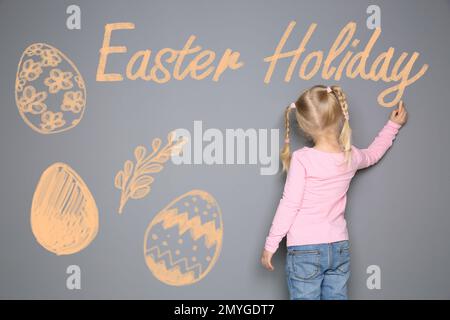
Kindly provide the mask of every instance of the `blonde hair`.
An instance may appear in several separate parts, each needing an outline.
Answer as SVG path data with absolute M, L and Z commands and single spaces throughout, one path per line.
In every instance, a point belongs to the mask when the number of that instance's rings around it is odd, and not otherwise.
M 329 91 L 326 86 L 320 85 L 316 85 L 302 93 L 299 98 L 295 101 L 295 113 L 297 122 L 300 129 L 309 140 L 313 140 L 325 132 L 330 131 L 338 137 L 339 144 L 343 150 L 345 157 L 344 162 L 350 167 L 351 159 L 351 149 L 352 143 L 351 139 L 352 131 L 349 123 L 348 114 L 348 105 L 346 97 L 341 87 L 337 86 L 331 86 Z M 287 172 L 289 168 L 291 159 L 290 140 L 290 113 L 292 109 L 289 105 L 285 110 L 285 142 L 280 154 L 280 158 L 283 166 L 283 172 Z

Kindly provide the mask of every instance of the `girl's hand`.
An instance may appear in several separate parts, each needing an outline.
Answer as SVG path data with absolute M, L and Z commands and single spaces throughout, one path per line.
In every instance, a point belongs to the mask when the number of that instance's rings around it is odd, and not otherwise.
M 272 265 L 271 260 L 273 255 L 274 254 L 266 250 L 264 250 L 261 257 L 261 262 L 264 267 L 270 271 L 273 271 L 274 269 L 274 267 Z
M 402 125 L 406 123 L 407 119 L 407 112 L 405 108 L 404 109 L 404 105 L 403 101 L 400 101 L 399 106 L 396 110 L 393 110 L 390 116 L 390 120 L 398 124 Z

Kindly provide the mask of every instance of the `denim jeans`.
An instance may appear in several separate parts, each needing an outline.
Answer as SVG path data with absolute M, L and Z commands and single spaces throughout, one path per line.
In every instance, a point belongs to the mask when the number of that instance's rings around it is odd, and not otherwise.
M 287 246 L 286 271 L 286 275 L 290 297 L 291 300 L 328 300 L 335 299 L 344 300 L 348 299 L 347 292 L 347 283 L 350 276 L 350 244 L 348 240 L 338 241 L 338 242 L 309 245 Z

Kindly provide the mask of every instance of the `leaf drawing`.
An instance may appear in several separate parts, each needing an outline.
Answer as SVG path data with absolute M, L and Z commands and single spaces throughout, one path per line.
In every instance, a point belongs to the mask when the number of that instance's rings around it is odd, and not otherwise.
M 183 146 L 188 140 L 183 137 L 176 140 L 174 130 L 167 135 L 167 144 L 161 149 L 162 140 L 158 138 L 153 139 L 150 152 L 148 152 L 145 146 L 138 145 L 134 151 L 134 162 L 131 160 L 126 160 L 124 164 L 123 169 L 118 171 L 114 180 L 114 185 L 117 189 L 121 190 L 121 194 L 118 212 L 122 214 L 124 207 L 129 199 L 141 199 L 150 193 L 154 179 L 152 175 L 161 171 L 164 167 L 164 163 L 168 161 L 172 154 L 177 155 L 181 154 Z

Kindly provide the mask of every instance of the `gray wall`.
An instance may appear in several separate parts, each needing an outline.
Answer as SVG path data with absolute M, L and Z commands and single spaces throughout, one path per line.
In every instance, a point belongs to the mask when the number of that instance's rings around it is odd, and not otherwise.
M 276 272 L 267 272 L 259 264 L 260 253 L 284 185 L 284 175 L 261 176 L 258 165 L 177 166 L 170 164 L 159 174 L 150 195 L 143 199 L 129 202 L 122 216 L 117 213 L 119 191 L 112 186 L 114 176 L 139 143 L 148 146 L 154 137 L 165 137 L 169 130 L 177 128 L 193 129 L 193 120 L 202 120 L 205 128 L 283 128 L 282 109 L 304 89 L 323 80 L 318 75 L 308 82 L 295 77 L 288 83 L 281 81 L 288 62 L 280 62 L 269 85 L 262 82 L 268 66 L 262 59 L 271 54 L 291 19 L 298 22 L 287 45 L 294 49 L 312 21 L 319 23 L 309 47 L 326 51 L 347 21 L 358 22 L 357 36 L 365 45 L 372 32 L 365 27 L 366 9 L 369 4 L 378 4 L 382 11 L 382 34 L 374 50 L 374 55 L 392 46 L 396 48 L 396 58 L 401 51 L 422 53 L 416 66 L 431 65 L 425 76 L 407 89 L 404 97 L 409 113 L 409 121 L 399 134 L 393 147 L 377 165 L 357 174 L 350 187 L 346 214 L 353 248 L 350 289 L 351 299 L 450 298 L 449 257 L 448 243 L 450 239 L 448 147 L 450 110 L 448 106 L 450 5 L 448 1 L 179 1 L 0 1 L 0 37 L 1 45 L 0 78 L 1 101 L 0 132 L 1 159 L 0 174 L 0 298 L 192 298 L 235 298 L 288 299 L 284 276 L 284 242 L 274 259 Z M 143 232 L 153 216 L 174 198 L 194 188 L 205 189 L 216 197 L 223 211 L 224 235 L 221 255 L 211 272 L 197 284 L 181 287 L 167 286 L 156 279 L 147 268 L 142 255 Z M 50 135 L 37 134 L 22 121 L 14 101 L 14 81 L 18 61 L 23 50 L 32 42 L 45 42 L 56 46 L 73 60 L 83 75 L 87 85 L 87 108 L 80 125 L 66 132 Z M 191 34 L 198 36 L 194 43 L 221 53 L 228 47 L 240 52 L 245 65 L 242 69 L 225 73 L 219 82 L 186 80 L 159 85 L 151 82 L 125 80 L 119 83 L 97 83 L 95 77 L 105 24 L 120 21 L 134 22 L 137 29 L 113 34 L 113 42 L 126 44 L 131 52 L 143 49 L 180 48 Z M 57 256 L 43 249 L 35 240 L 30 227 L 30 207 L 35 186 L 43 170 L 56 161 L 68 163 L 82 176 L 96 199 L 100 214 L 100 232 L 88 248 L 74 255 Z M 391 84 L 344 78 L 339 82 L 349 96 L 350 114 L 355 146 L 366 147 L 384 124 L 391 110 L 377 105 L 376 96 Z M 79 4 L 82 11 L 82 30 L 67 30 L 65 9 L 68 4 Z M 78 264 L 82 271 L 82 290 L 66 290 L 66 266 Z M 366 286 L 366 267 L 377 264 L 382 269 L 381 290 L 369 290 Z M 127 59 L 119 58 L 108 61 L 108 68 L 123 70 Z M 302 147 L 303 140 L 294 138 L 295 147 Z

